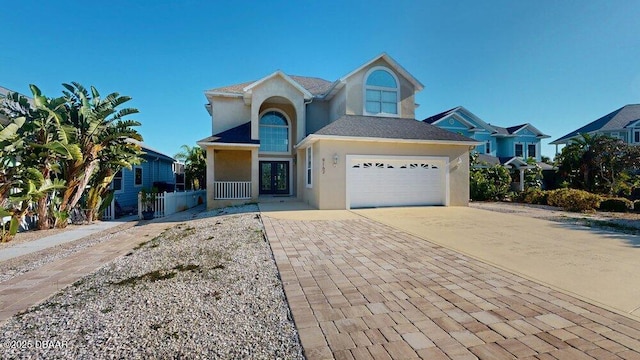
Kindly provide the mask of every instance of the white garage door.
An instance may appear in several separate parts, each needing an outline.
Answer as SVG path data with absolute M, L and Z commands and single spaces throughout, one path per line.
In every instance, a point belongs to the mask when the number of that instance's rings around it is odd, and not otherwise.
M 407 157 L 401 156 L 377 157 L 351 155 L 347 157 L 347 201 L 350 208 L 396 206 L 435 205 L 445 205 L 447 188 L 446 183 L 446 169 L 447 159 L 440 157 Z

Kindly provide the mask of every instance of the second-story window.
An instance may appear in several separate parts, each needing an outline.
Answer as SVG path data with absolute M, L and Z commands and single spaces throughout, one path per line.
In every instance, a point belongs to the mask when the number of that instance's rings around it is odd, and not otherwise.
M 488 140 L 485 144 L 485 152 L 486 154 L 490 154 L 491 152 L 491 142 L 489 141 Z
M 267 152 L 288 152 L 289 148 L 289 127 L 288 122 L 284 115 L 276 111 L 269 111 L 264 113 L 260 119 L 259 125 L 260 151 Z
M 518 143 L 516 144 L 515 145 L 515 156 L 518 157 L 523 157 L 524 155 L 524 149 L 523 144 L 519 143 Z
M 536 153 L 536 144 L 528 144 L 527 147 L 527 156 L 529 157 L 536 158 L 537 154 Z
M 385 68 L 374 68 L 368 75 L 365 80 L 364 97 L 365 95 L 365 114 L 372 115 L 398 115 L 399 88 L 397 80 L 393 74 Z

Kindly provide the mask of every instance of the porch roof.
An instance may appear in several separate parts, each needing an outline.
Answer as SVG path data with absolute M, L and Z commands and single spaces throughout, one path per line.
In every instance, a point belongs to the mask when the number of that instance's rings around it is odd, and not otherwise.
M 203 139 L 196 142 L 200 145 L 213 144 L 234 144 L 255 145 L 259 145 L 259 140 L 251 139 L 251 123 L 250 121 L 243 124 L 219 133 Z

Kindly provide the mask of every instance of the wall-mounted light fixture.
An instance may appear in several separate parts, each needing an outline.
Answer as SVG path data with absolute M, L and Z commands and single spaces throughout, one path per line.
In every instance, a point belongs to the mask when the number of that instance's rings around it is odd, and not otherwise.
M 333 166 L 336 167 L 339 159 L 339 157 L 337 153 L 335 155 L 334 153 L 333 160 Z

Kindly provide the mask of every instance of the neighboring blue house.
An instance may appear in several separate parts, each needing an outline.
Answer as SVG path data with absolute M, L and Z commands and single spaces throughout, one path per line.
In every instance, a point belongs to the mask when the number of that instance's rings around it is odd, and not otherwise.
M 628 104 L 580 128 L 569 133 L 550 143 L 556 145 L 556 154 L 557 152 L 557 146 L 563 144 L 567 144 L 576 138 L 580 137 L 580 134 L 596 134 L 605 135 L 620 139 L 629 144 L 640 144 L 640 104 Z
M 471 138 L 480 141 L 484 145 L 476 146 L 476 150 L 480 155 L 479 160 L 491 164 L 501 164 L 520 171 L 520 182 L 516 181 L 516 186 L 522 190 L 524 171 L 529 167 L 525 159 L 534 158 L 539 164 L 541 160 L 541 139 L 550 137 L 528 123 L 507 127 L 496 126 L 485 122 L 463 107 L 459 106 L 427 118 L 423 121 L 439 127 Z M 541 163 L 543 170 L 549 166 Z
M 158 187 L 160 191 L 173 191 L 176 183 L 175 169 L 177 161 L 173 158 L 149 147 L 143 143 L 132 140 L 131 141 L 140 145 L 145 154 L 142 156 L 145 161 L 131 169 L 122 169 L 116 174 L 112 182 L 112 187 L 114 190 L 114 197 L 120 209 L 126 213 L 133 212 L 137 212 L 138 194 L 143 188 L 150 189 L 154 186 Z

